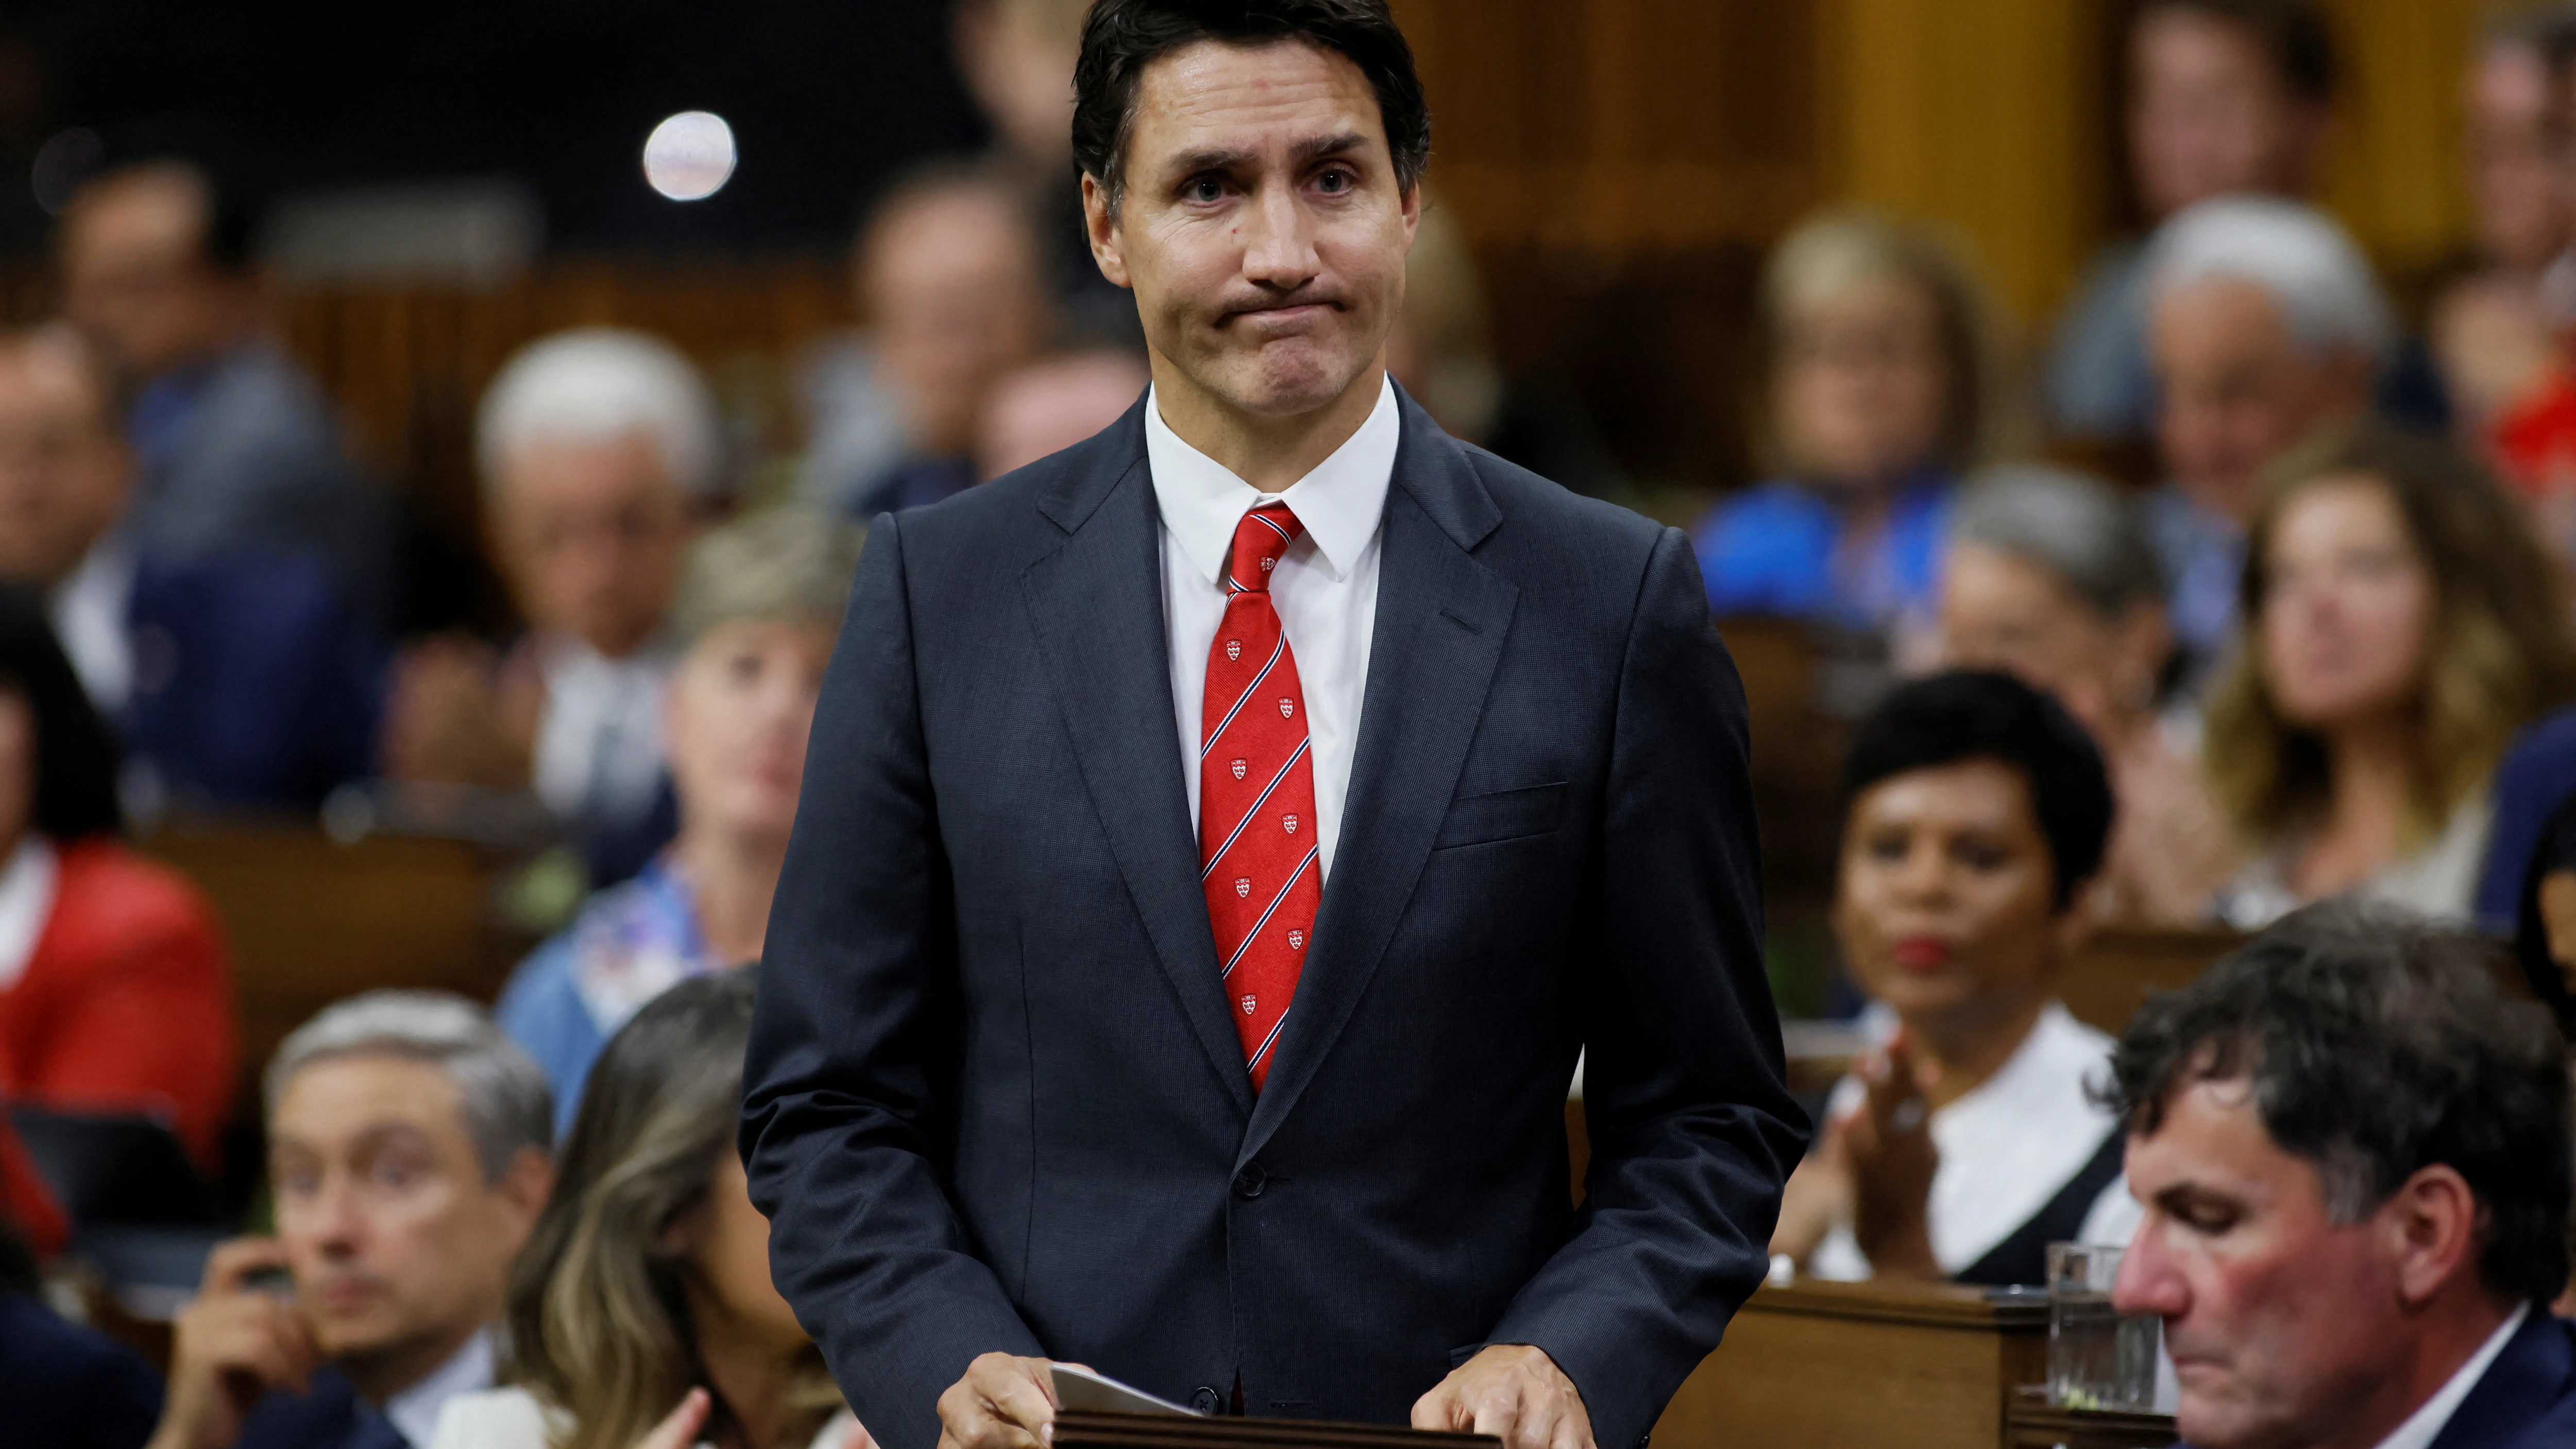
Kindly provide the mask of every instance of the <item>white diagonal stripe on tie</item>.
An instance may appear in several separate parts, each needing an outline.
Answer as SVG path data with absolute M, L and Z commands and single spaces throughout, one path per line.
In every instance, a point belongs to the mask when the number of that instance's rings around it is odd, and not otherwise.
M 1202 871 L 1203 883 L 1253 819 L 1259 815 L 1262 806 L 1286 778 L 1296 762 L 1307 754 L 1311 741 L 1301 738 L 1294 752 L 1236 824 L 1223 843 L 1208 856 Z
M 1221 979 L 1230 978 L 1231 974 L 1253 942 L 1257 940 L 1262 929 L 1315 858 L 1316 852 L 1310 848 L 1281 889 L 1222 969 Z
M 1285 653 L 1286 640 L 1283 629 L 1272 654 L 1225 715 L 1216 728 L 1201 745 L 1203 762 L 1218 739 L 1231 724 L 1252 695 L 1268 677 Z

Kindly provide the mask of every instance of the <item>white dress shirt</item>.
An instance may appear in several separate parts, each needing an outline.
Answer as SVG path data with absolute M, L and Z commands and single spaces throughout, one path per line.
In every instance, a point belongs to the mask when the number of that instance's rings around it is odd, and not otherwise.
M 58 858 L 50 842 L 37 831 L 28 829 L 0 872 L 0 991 L 10 988 L 24 974 L 52 912 L 58 881 Z
M 1151 394 L 1145 416 L 1147 459 L 1161 518 L 1163 593 L 1172 690 L 1191 817 L 1195 826 L 1200 804 L 1199 749 L 1207 660 L 1228 602 L 1222 578 L 1239 522 L 1256 505 L 1283 501 L 1306 528 L 1273 570 L 1269 589 L 1296 665 L 1305 702 L 1317 818 L 1319 872 L 1328 877 L 1336 850 L 1360 723 L 1378 592 L 1383 515 L 1401 429 L 1392 381 L 1385 381 L 1373 412 L 1340 448 L 1281 494 L 1262 493 L 1181 439 L 1164 421 Z
M 2531 1311 L 2528 1303 L 2523 1303 L 2513 1313 L 2444 1385 L 2381 1442 L 2376 1449 L 2429 1449 L 2513 1335 L 2519 1331 Z
M 444 1409 L 451 1400 L 489 1390 L 494 1381 L 495 1347 L 490 1330 L 478 1331 L 451 1358 L 418 1381 L 388 1398 L 381 1412 L 412 1446 L 427 1446 L 433 1443 Z
M 55 634 L 90 700 L 102 715 L 113 718 L 122 711 L 132 694 L 135 672 L 134 649 L 128 626 L 128 610 L 137 568 L 131 548 L 113 534 L 92 547 L 74 573 L 53 589 L 48 605 Z
M 662 697 L 674 661 L 668 649 L 652 644 L 624 658 L 611 660 L 578 639 L 560 639 L 547 644 L 539 662 L 547 691 L 534 748 L 533 783 L 538 797 L 560 817 L 621 823 L 642 818 L 653 806 L 663 770 Z
M 1939 1157 L 1926 1207 L 1926 1224 L 1936 1262 L 1945 1274 L 1954 1274 L 1974 1263 L 2041 1210 L 2090 1160 L 2116 1121 L 2087 1098 L 2086 1080 L 2106 1074 L 2113 1041 L 2052 1001 L 2008 1060 L 1985 1082 L 1931 1114 L 1926 1124 Z M 2121 1176 L 2105 1187 L 2090 1206 L 2076 1240 L 2096 1244 L 2126 1244 L 2143 1214 Z M 1870 1265 L 1847 1228 L 1838 1227 L 1814 1253 L 1808 1271 L 1819 1279 L 1852 1280 L 1870 1277 Z M 1848 1077 L 1839 1084 L 1827 1110 L 1836 1116 L 1860 1104 L 1863 1088 Z M 1871 1022 L 1872 1035 L 1882 1038 L 1894 1027 L 1892 1012 Z

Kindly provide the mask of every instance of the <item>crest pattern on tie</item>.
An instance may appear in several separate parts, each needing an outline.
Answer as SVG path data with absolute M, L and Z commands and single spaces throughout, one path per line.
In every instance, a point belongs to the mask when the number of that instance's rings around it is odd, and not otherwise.
M 1294 996 L 1307 939 L 1320 903 L 1320 864 L 1311 831 L 1298 828 L 1315 815 L 1312 765 L 1297 667 L 1269 592 L 1275 566 L 1304 528 L 1284 503 L 1252 509 L 1238 524 L 1228 562 L 1226 610 L 1210 655 L 1203 699 L 1200 814 L 1202 883 L 1225 985 L 1240 1009 L 1233 1016 L 1254 1089 L 1264 1086 Z

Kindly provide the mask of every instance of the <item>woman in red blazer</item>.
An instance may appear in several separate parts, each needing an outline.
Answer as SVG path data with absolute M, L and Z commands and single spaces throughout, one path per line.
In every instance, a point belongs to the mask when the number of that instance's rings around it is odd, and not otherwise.
M 46 616 L 31 597 L 0 591 L 0 1100 L 62 1109 L 147 1115 L 168 1123 L 204 1171 L 217 1167 L 218 1136 L 234 1087 L 238 1041 L 226 953 L 208 902 L 181 877 L 132 853 L 118 840 L 117 746 L 56 643 Z M 12 1141 L 0 1144 L 0 1205 L 42 1249 L 60 1234 L 59 1214 L 47 1215 Z

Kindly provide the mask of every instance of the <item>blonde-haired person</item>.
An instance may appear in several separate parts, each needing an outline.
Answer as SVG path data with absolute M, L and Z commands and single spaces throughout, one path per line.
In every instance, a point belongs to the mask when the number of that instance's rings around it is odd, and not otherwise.
M 1760 289 L 1766 378 L 1764 435 L 1776 479 L 1723 500 L 1693 531 L 1712 609 L 1718 614 L 1768 614 L 1927 638 L 1946 516 L 1958 476 L 1990 448 L 1996 417 L 1987 316 L 1977 286 L 1954 256 L 1926 232 L 1868 212 L 1832 211 L 1805 222 L 1777 244 Z
M 569 1124 L 591 1062 L 607 1038 L 634 1010 L 675 982 L 758 957 L 793 821 L 815 704 L 865 534 L 855 526 L 789 508 L 737 520 L 704 536 L 687 560 L 673 613 L 673 632 L 683 648 L 660 708 L 679 820 L 677 837 L 634 879 L 594 895 L 569 927 L 542 945 L 514 974 L 495 1012 L 504 1029 L 542 1065 L 556 1095 L 558 1124 Z
M 449 1401 L 430 1449 L 680 1449 L 703 1442 L 725 1449 L 865 1449 L 871 1442 L 847 1411 L 818 1352 L 770 1281 L 767 1222 L 750 1203 L 734 1137 L 758 967 L 684 981 L 645 1006 L 610 1039 L 565 1145 L 556 1190 L 512 1268 L 507 1305 L 509 1345 L 501 1389 Z
M 2209 701 L 2203 756 L 2215 798 L 2253 855 L 2220 895 L 2221 915 L 2250 930 L 2310 901 L 2349 892 L 2443 918 L 2466 919 L 2491 820 L 2488 780 L 2513 733 L 2543 712 L 2576 696 L 2576 658 L 2559 581 L 2518 511 L 2474 464 L 2448 446 L 2365 424 L 2327 430 L 2285 455 L 2266 476 L 2250 527 L 2237 642 Z

